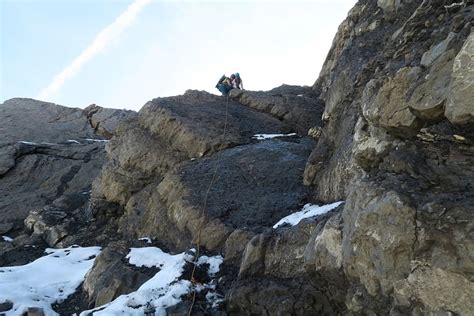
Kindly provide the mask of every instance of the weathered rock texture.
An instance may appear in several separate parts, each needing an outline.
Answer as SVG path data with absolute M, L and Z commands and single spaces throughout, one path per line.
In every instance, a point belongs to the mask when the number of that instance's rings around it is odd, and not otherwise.
M 50 246 L 54 246 L 68 236 L 74 235 L 79 228 L 77 222 L 84 222 L 88 214 L 88 203 L 92 181 L 100 171 L 105 157 L 105 142 L 96 140 L 104 138 L 95 133 L 87 117 L 87 113 L 80 109 L 63 107 L 55 104 L 28 99 L 10 99 L 0 106 L 0 225 L 2 235 L 14 230 L 13 235 L 17 235 L 23 226 L 23 221 L 28 217 L 25 226 L 36 234 L 43 236 Z M 100 108 L 121 117 L 125 120 L 131 113 L 118 110 L 108 110 Z M 114 133 L 116 124 L 108 124 L 110 133 Z M 103 118 L 97 118 L 96 122 L 101 122 Z
M 91 306 L 104 303 L 139 286 L 146 276 L 123 263 L 127 248 L 138 238 L 148 236 L 173 253 L 199 246 L 201 251 L 224 255 L 225 267 L 217 283 L 225 298 L 227 312 L 232 315 L 313 315 L 318 314 L 443 315 L 472 313 L 474 270 L 474 212 L 473 28 L 474 8 L 471 0 L 458 4 L 450 0 L 413 1 L 409 0 L 359 0 L 340 27 L 321 72 L 313 87 L 282 86 L 266 92 L 232 90 L 229 97 L 218 97 L 202 91 L 187 91 L 183 96 L 152 99 L 137 113 L 107 111 L 92 105 L 84 111 L 15 98 L 1 106 L 3 125 L 9 127 L 0 137 L 0 182 L 7 197 L 0 200 L 0 231 L 9 231 L 29 214 L 24 224 L 35 234 L 18 236 L 8 250 L 40 238 L 52 247 L 73 243 L 90 224 L 94 229 L 89 241 L 104 245 L 111 239 L 122 239 L 107 246 L 82 287 Z M 341 200 L 345 202 L 331 212 L 301 221 L 299 225 L 271 228 L 280 218 L 300 209 L 307 202 L 327 203 Z M 38 126 L 11 132 L 16 120 L 28 125 L 24 117 L 14 118 L 15 108 L 23 106 L 18 113 L 34 112 L 38 103 L 43 109 L 37 118 L 47 126 L 40 134 Z M 101 172 L 103 144 L 84 140 L 98 134 L 112 139 L 106 144 L 107 160 Z M 259 141 L 253 135 L 297 132 L 296 136 Z M 187 313 L 192 301 L 187 297 L 182 304 L 168 311 L 177 314 Z M 99 175 L 93 183 L 89 206 L 90 174 Z M 18 208 L 17 195 L 28 208 Z
M 340 266 L 351 285 L 347 291 L 346 306 L 351 313 L 367 312 L 403 314 L 410 313 L 445 313 L 470 314 L 464 307 L 472 305 L 473 267 L 473 199 L 474 159 L 472 113 L 474 106 L 472 95 L 473 52 L 472 45 L 472 22 L 474 15 L 472 4 L 467 0 L 463 6 L 446 7 L 453 1 L 359 1 L 340 27 L 319 78 L 314 86 L 326 104 L 323 116 L 326 122 L 317 145 L 308 161 L 305 172 L 305 183 L 315 186 L 315 198 L 326 200 L 342 199 L 346 201 L 342 216 L 342 226 L 327 228 L 319 238 L 330 234 L 332 252 L 341 256 L 328 255 L 328 247 L 318 248 L 312 258 L 316 267 Z

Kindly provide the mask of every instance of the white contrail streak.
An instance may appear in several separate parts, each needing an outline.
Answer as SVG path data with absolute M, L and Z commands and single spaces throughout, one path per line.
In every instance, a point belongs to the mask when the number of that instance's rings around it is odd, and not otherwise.
M 134 0 L 123 13 L 118 16 L 115 21 L 100 31 L 89 46 L 62 71 L 56 75 L 50 84 L 43 90 L 38 95 L 37 99 L 46 100 L 59 91 L 66 81 L 76 75 L 87 62 L 106 48 L 108 44 L 116 38 L 133 22 L 144 7 L 153 0 Z

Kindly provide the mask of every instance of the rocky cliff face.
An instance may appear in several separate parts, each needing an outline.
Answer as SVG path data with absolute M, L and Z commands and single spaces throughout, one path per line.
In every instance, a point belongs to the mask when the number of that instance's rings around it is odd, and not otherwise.
M 40 235 L 49 246 L 59 246 L 64 243 L 70 244 L 79 237 L 80 223 L 84 223 L 90 215 L 89 202 L 92 180 L 100 171 L 105 159 L 104 149 L 108 135 L 113 134 L 116 124 L 110 120 L 118 117 L 122 120 L 135 115 L 132 111 L 113 110 L 98 108 L 95 114 L 85 110 L 64 107 L 54 104 L 28 99 L 10 99 L 0 106 L 0 234 L 18 236 L 13 243 L 1 243 L 1 264 L 10 264 L 19 260 L 13 251 L 21 249 L 25 244 L 34 244 Z M 108 124 L 106 129 L 99 132 L 94 127 L 93 120 L 97 125 Z M 31 238 L 24 234 L 25 227 L 34 233 Z M 96 113 L 109 113 L 105 116 L 97 117 Z
M 418 1 L 359 0 L 340 27 L 320 75 L 313 87 L 284 86 L 265 92 L 232 90 L 228 98 L 190 90 L 182 96 L 152 99 L 136 114 L 91 106 L 85 110 L 68 109 L 31 100 L 13 99 L 1 105 L 0 190 L 5 190 L 4 198 L 0 198 L 1 228 L 17 235 L 12 245 L 0 247 L 6 265 L 22 259 L 17 245 L 42 242 L 52 246 L 67 246 L 77 242 L 104 246 L 74 303 L 92 307 L 107 303 L 121 294 L 131 292 L 151 276 L 150 271 L 136 270 L 123 262 L 128 249 L 144 237 L 174 254 L 198 246 L 201 252 L 225 257 L 217 288 L 225 298 L 223 305 L 210 307 L 201 296 L 195 302 L 193 312 L 218 315 L 411 314 L 470 315 L 474 298 L 474 232 L 473 221 L 474 199 L 474 71 L 473 3 L 467 0 L 460 3 L 444 0 Z M 330 212 L 302 220 L 299 224 L 272 228 L 283 217 L 301 209 L 306 202 L 325 204 L 336 201 L 345 202 Z M 169 315 L 186 314 L 191 307 L 192 297 L 187 295 L 180 304 L 166 309 Z M 261 140 L 257 134 L 296 134 Z M 100 136 L 112 139 L 105 144 L 88 140 Z M 26 112 L 34 113 L 37 120 L 24 122 Z M 31 236 L 22 235 L 22 220 Z

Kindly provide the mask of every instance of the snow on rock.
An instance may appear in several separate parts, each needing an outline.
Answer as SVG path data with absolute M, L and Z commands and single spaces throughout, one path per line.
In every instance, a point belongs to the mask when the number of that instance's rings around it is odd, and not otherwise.
M 197 265 L 209 264 L 208 273 L 211 277 L 218 273 L 220 269 L 220 266 L 223 262 L 223 257 L 221 256 L 215 256 L 211 257 L 205 256 L 200 256 L 197 262 Z
M 291 134 L 256 134 L 252 137 L 255 139 L 259 140 L 263 140 L 275 138 L 280 137 L 288 137 L 295 136 L 298 134 L 294 133 L 289 133 Z
M 88 247 L 84 248 L 73 246 L 65 249 L 46 249 L 47 255 L 40 258 L 26 265 L 0 268 L 0 303 L 8 301 L 13 302 L 13 306 L 10 310 L 5 312 L 5 316 L 22 315 L 30 307 L 37 307 L 42 308 L 46 316 L 53 315 L 58 315 L 51 307 L 52 303 L 61 302 L 75 292 L 76 288 L 83 282 L 86 274 L 91 268 L 97 255 L 100 251 L 100 247 Z
M 224 299 L 224 298 L 222 295 L 215 292 L 209 291 L 206 295 L 206 301 L 212 308 L 216 308 L 220 306 L 219 305 L 223 303 Z
M 301 211 L 293 213 L 283 218 L 272 227 L 275 229 L 286 224 L 293 226 L 297 225 L 303 219 L 323 214 L 335 208 L 344 202 L 343 201 L 336 202 L 329 204 L 320 206 L 312 204 L 306 204 Z
M 67 140 L 64 142 L 71 144 L 80 144 L 80 142 L 76 140 L 74 140 L 70 139 L 72 140 Z
M 152 242 L 151 238 L 147 237 L 143 237 L 138 239 L 139 241 L 143 241 L 149 244 L 153 243 Z
M 34 146 L 38 145 L 38 144 L 34 142 L 24 141 L 20 141 L 17 143 L 21 143 L 27 145 L 34 145 Z
M 159 267 L 161 270 L 152 278 L 146 282 L 136 291 L 126 295 L 121 295 L 112 302 L 88 311 L 82 312 L 80 316 L 91 315 L 144 315 L 145 311 L 152 307 L 155 311 L 156 316 L 166 315 L 165 308 L 176 304 L 181 301 L 181 297 L 189 292 L 191 288 L 191 282 L 187 280 L 178 280 L 183 273 L 186 262 L 192 260 L 192 256 L 183 253 L 172 255 L 164 252 L 160 249 L 155 247 L 146 247 L 142 248 L 131 248 L 130 253 L 126 256 L 130 264 L 140 267 Z
M 113 301 L 109 303 L 91 310 L 85 311 L 80 314 L 82 316 L 92 315 L 96 316 L 105 315 L 144 315 L 145 311 L 154 310 L 154 315 L 161 316 L 166 315 L 166 308 L 177 304 L 181 301 L 181 297 L 191 292 L 192 288 L 192 283 L 187 280 L 179 280 L 182 275 L 186 264 L 192 261 L 193 257 L 190 253 L 195 253 L 194 248 L 187 253 L 182 253 L 174 255 L 169 254 L 156 247 L 144 247 L 142 248 L 131 248 L 129 253 L 126 257 L 130 264 L 140 267 L 157 267 L 161 269 L 155 276 L 146 282 L 136 291 L 125 295 L 121 295 Z M 208 275 L 214 275 L 219 271 L 219 267 L 223 260 L 222 256 L 211 257 L 203 256 L 197 260 L 197 266 L 205 263 L 209 264 Z M 209 296 L 208 300 L 210 305 L 217 306 L 222 302 L 222 297 L 219 293 L 212 292 Z M 215 285 L 211 282 L 195 289 L 198 292 L 205 289 L 215 289 Z
M 87 138 L 84 140 L 91 142 L 109 142 L 109 140 L 105 139 L 95 139 Z
M 3 240 L 6 242 L 11 242 L 14 240 L 10 237 L 6 236 L 2 236 Z

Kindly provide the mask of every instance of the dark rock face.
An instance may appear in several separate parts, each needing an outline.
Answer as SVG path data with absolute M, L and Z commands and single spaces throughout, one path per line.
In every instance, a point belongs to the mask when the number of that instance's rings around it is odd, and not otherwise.
M 191 241 L 196 243 L 200 234 L 201 242 L 207 249 L 213 250 L 222 249 L 230 233 L 235 229 L 243 229 L 248 232 L 257 232 L 276 223 L 279 219 L 294 211 L 306 197 L 306 190 L 302 184 L 302 174 L 306 157 L 309 153 L 310 142 L 297 140 L 290 142 L 274 140 L 228 149 L 218 156 L 198 161 L 185 162 L 169 172 L 155 190 L 147 193 L 148 204 L 128 203 L 126 215 L 121 222 L 120 229 L 134 235 L 152 236 L 163 242 L 168 242 L 175 246 L 182 245 L 183 249 L 191 247 Z M 157 224 L 162 220 L 178 228 L 179 234 L 173 229 Z M 130 201 L 139 201 L 142 199 L 133 197 Z M 203 204 L 207 197 L 206 210 Z M 183 236 L 189 236 L 187 240 Z
M 255 233 L 273 224 L 302 205 L 308 193 L 302 184 L 302 174 L 305 162 L 312 144 L 311 140 L 297 138 L 257 142 L 252 136 L 261 133 L 284 133 L 291 129 L 269 115 L 261 113 L 227 99 L 196 91 L 188 91 L 184 96 L 156 99 L 144 106 L 137 119 L 118 129 L 117 135 L 108 146 L 109 160 L 101 176 L 96 183 L 93 194 L 96 205 L 104 202 L 118 204 L 125 214 L 119 221 L 119 232 L 135 237 L 148 236 L 153 237 L 170 246 L 182 250 L 188 249 L 201 238 L 201 244 L 210 250 L 223 249 L 228 236 L 236 229 L 242 229 L 248 233 Z M 218 149 L 226 149 L 213 155 Z M 206 209 L 203 204 L 207 198 Z
M 292 130 L 297 132 L 302 135 L 306 135 L 310 128 L 321 125 L 321 116 L 324 106 L 324 102 L 318 98 L 318 94 L 309 87 L 283 85 L 268 91 L 249 91 L 234 89 L 230 91 L 230 97 L 240 103 L 255 109 L 272 115 L 290 126 Z
M 93 179 L 101 168 L 105 158 L 104 143 L 95 140 L 102 138 L 94 132 L 84 111 L 79 109 L 69 108 L 30 99 L 18 99 L 9 100 L 0 105 L 0 221 L 3 235 L 12 230 L 20 230 L 23 226 L 23 221 L 32 212 L 26 224 L 35 234 L 43 235 L 49 246 L 54 246 L 68 235 L 73 235 L 74 227 L 79 219 L 84 220 Z M 65 220 L 71 213 L 75 213 L 73 222 Z M 118 113 L 122 110 L 109 110 Z M 112 133 L 115 129 L 110 127 Z
M 411 1 L 359 1 L 340 28 L 319 78 L 314 86 L 326 104 L 323 116 L 326 122 L 317 145 L 308 161 L 305 172 L 305 183 L 315 185 L 315 196 L 321 199 L 346 199 L 342 214 L 343 226 L 332 232 L 340 238 L 342 253 L 341 262 L 344 273 L 351 283 L 346 304 L 349 311 L 354 313 L 370 310 L 385 313 L 379 306 L 383 301 L 394 314 L 441 312 L 469 313 L 464 308 L 471 299 L 473 257 L 460 250 L 473 243 L 472 237 L 473 193 L 472 180 L 474 161 L 472 153 L 473 136 L 469 113 L 473 108 L 471 95 L 473 59 L 471 22 L 474 16 L 472 5 L 458 6 L 453 11 L 443 8 L 452 1 L 415 2 Z M 327 257 L 327 253 L 317 250 L 318 266 L 329 265 L 320 257 Z M 445 294 L 447 299 L 430 299 Z

